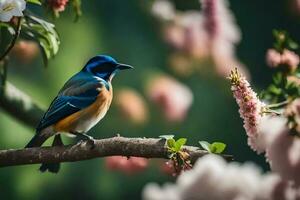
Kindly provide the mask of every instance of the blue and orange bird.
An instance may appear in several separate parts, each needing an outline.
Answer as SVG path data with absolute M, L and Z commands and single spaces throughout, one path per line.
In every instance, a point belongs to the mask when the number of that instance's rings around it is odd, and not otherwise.
M 67 133 L 87 139 L 93 142 L 93 138 L 85 134 L 105 116 L 110 106 L 113 95 L 113 90 L 111 82 L 116 73 L 121 70 L 134 68 L 129 65 L 119 63 L 111 57 L 106 55 L 98 55 L 89 60 L 82 70 L 69 79 L 65 84 L 51 104 L 36 128 L 36 134 L 26 146 L 25 148 L 36 147 L 41 146 L 50 136 L 55 136 L 52 145 L 55 146 L 63 145 L 60 133 Z M 60 164 L 58 163 L 45 163 L 40 166 L 40 171 L 43 172 L 47 171 L 55 173 L 59 172 Z

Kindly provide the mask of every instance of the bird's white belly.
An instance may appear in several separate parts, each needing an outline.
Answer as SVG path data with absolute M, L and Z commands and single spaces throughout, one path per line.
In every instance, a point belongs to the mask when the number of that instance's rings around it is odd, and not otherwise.
M 94 116 L 90 118 L 84 118 L 80 120 L 79 121 L 78 125 L 75 128 L 76 132 L 82 132 L 84 133 L 88 131 L 93 127 L 102 119 L 103 119 L 106 114 L 108 110 L 108 107 L 104 109 L 96 116 Z

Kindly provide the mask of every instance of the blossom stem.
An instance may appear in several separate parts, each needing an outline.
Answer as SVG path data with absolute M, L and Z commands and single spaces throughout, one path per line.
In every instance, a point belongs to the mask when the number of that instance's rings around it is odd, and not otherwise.
M 266 109 L 261 112 L 264 114 L 269 114 L 282 115 L 282 113 L 278 111 L 270 109 L 267 107 Z
M 11 42 L 9 44 L 7 48 L 4 53 L 0 56 L 0 61 L 1 61 L 7 56 L 14 46 L 20 34 L 21 29 L 21 25 L 22 17 L 18 17 L 17 20 L 17 24 L 15 29 L 15 33 L 13 38 Z
M 289 104 L 291 102 L 288 98 L 288 100 L 285 100 L 285 101 L 273 104 L 267 105 L 267 108 L 276 108 Z

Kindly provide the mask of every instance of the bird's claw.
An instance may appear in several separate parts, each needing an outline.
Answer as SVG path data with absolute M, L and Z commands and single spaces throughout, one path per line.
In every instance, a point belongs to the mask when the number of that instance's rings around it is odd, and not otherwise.
M 77 134 L 77 135 L 80 139 L 79 143 L 80 145 L 84 143 L 91 147 L 91 149 L 94 149 L 95 147 L 95 139 L 92 137 L 83 133 L 79 133 L 81 134 Z
M 92 149 L 96 148 L 95 147 L 95 139 L 91 137 L 90 138 L 86 140 L 87 146 L 88 144 L 91 148 Z

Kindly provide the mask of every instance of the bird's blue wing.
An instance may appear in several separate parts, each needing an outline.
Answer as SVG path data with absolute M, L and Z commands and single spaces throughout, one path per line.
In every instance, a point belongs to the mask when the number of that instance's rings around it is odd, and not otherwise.
M 40 122 L 37 128 L 37 132 L 49 126 L 54 124 L 60 120 L 87 107 L 93 103 L 96 99 L 101 89 L 105 84 L 100 80 L 92 79 L 83 77 L 77 81 L 73 81 L 73 83 L 67 83 L 68 85 L 61 90 L 59 94 L 54 100 L 51 104 L 48 110 Z

